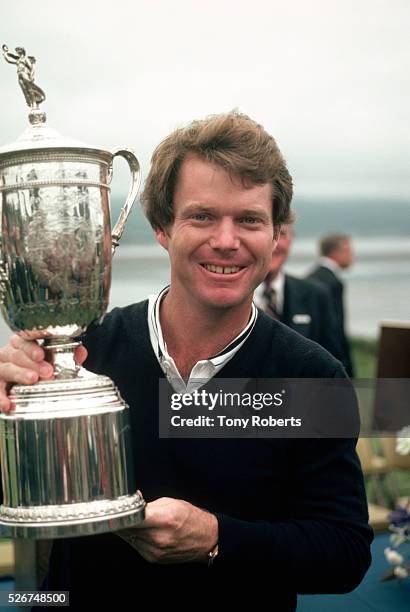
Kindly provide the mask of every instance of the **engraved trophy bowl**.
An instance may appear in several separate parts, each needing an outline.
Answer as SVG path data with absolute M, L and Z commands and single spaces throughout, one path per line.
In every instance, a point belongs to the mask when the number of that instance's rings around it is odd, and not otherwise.
M 137 489 L 133 463 L 129 410 L 112 381 L 108 377 L 94 374 L 75 364 L 74 351 L 79 344 L 78 338 L 90 324 L 101 321 L 107 309 L 111 279 L 111 261 L 139 188 L 140 176 L 138 160 L 129 149 L 104 150 L 64 138 L 47 126 L 45 114 L 37 107 L 45 98 L 44 93 L 34 82 L 33 71 L 24 73 L 24 65 L 19 72 L 19 62 L 35 60 L 18 47 L 14 54 L 3 44 L 3 54 L 8 62 L 17 64 L 19 82 L 30 108 L 30 126 L 15 143 L 0 148 L 0 297 L 2 314 L 11 329 L 26 338 L 41 339 L 48 359 L 54 366 L 54 379 L 29 386 L 14 386 L 11 395 L 15 408 L 12 412 L 0 415 L 0 460 L 2 471 L 3 503 L 0 507 L 0 536 L 44 539 L 88 535 L 130 527 L 144 519 L 145 502 Z M 109 195 L 114 156 L 123 156 L 129 164 L 132 178 L 130 190 L 115 227 L 111 233 Z

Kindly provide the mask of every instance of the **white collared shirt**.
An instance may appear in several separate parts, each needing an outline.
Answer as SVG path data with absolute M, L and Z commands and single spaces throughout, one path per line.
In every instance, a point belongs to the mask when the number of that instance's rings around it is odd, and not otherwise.
M 330 258 L 325 256 L 321 256 L 318 261 L 318 264 L 330 270 L 338 277 L 341 275 L 342 270 L 340 266 L 334 260 Z
M 249 322 L 243 330 L 221 351 L 216 355 L 207 359 L 198 361 L 192 369 L 188 381 L 185 382 L 178 370 L 174 360 L 168 352 L 166 344 L 163 337 L 159 314 L 161 300 L 168 291 L 169 287 L 167 287 L 158 294 L 149 295 L 148 310 L 148 324 L 151 343 L 155 354 L 162 369 L 175 392 L 180 393 L 190 393 L 199 388 L 219 371 L 223 368 L 226 363 L 234 356 L 244 343 L 252 331 L 256 321 L 258 312 L 254 304 L 252 304 L 252 310 Z
M 274 289 L 275 293 L 276 307 L 276 311 L 280 316 L 283 312 L 284 298 L 285 274 L 280 270 L 276 277 L 271 281 L 270 286 Z M 256 289 L 254 293 L 254 301 L 256 305 L 264 311 L 265 311 L 267 305 L 267 301 L 264 295 L 264 283 L 261 283 Z

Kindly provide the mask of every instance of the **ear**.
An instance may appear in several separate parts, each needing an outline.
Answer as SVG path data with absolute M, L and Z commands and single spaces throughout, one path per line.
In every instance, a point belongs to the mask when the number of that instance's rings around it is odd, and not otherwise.
M 168 241 L 169 239 L 168 234 L 166 230 L 162 228 L 158 228 L 156 229 L 155 230 L 155 235 L 158 242 L 164 249 L 168 251 Z
M 281 228 L 283 226 L 279 225 L 274 225 L 273 233 L 272 246 L 272 255 L 275 250 L 277 246 L 279 240 Z

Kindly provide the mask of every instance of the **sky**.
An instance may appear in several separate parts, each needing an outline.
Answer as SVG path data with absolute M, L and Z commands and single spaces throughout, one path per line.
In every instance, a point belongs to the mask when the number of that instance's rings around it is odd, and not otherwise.
M 139 158 L 145 178 L 153 148 L 173 129 L 194 119 L 236 108 L 263 124 L 276 138 L 294 178 L 296 196 L 365 196 L 409 200 L 410 131 L 409 126 L 410 90 L 410 2 L 406 0 L 223 0 L 118 0 L 78 1 L 21 0 L 3 4 L 0 26 L 1 44 L 25 47 L 28 54 L 36 57 L 36 83 L 45 90 L 47 99 L 43 106 L 50 125 L 64 135 L 107 149 L 120 145 L 134 150 Z M 15 67 L 0 59 L 0 145 L 16 140 L 28 124 L 24 99 L 17 82 Z M 124 167 L 118 167 L 116 188 L 123 191 L 127 180 Z

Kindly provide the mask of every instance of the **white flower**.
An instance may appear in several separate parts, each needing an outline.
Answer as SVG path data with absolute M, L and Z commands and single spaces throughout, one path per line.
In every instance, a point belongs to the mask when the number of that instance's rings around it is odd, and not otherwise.
M 401 455 L 406 455 L 410 453 L 410 426 L 406 426 L 398 432 L 397 436 L 396 447 L 396 452 Z
M 407 570 L 404 567 L 398 566 L 394 568 L 394 575 L 397 577 L 401 579 L 405 579 L 409 574 Z
M 391 544 L 395 547 L 397 547 L 406 542 L 408 538 L 407 538 L 405 534 L 404 535 L 405 528 L 402 528 L 395 533 L 390 536 L 390 540 Z
M 394 565 L 398 565 L 402 564 L 404 560 L 403 556 L 398 553 L 394 550 L 389 547 L 384 550 L 384 553 L 387 561 L 391 564 Z

